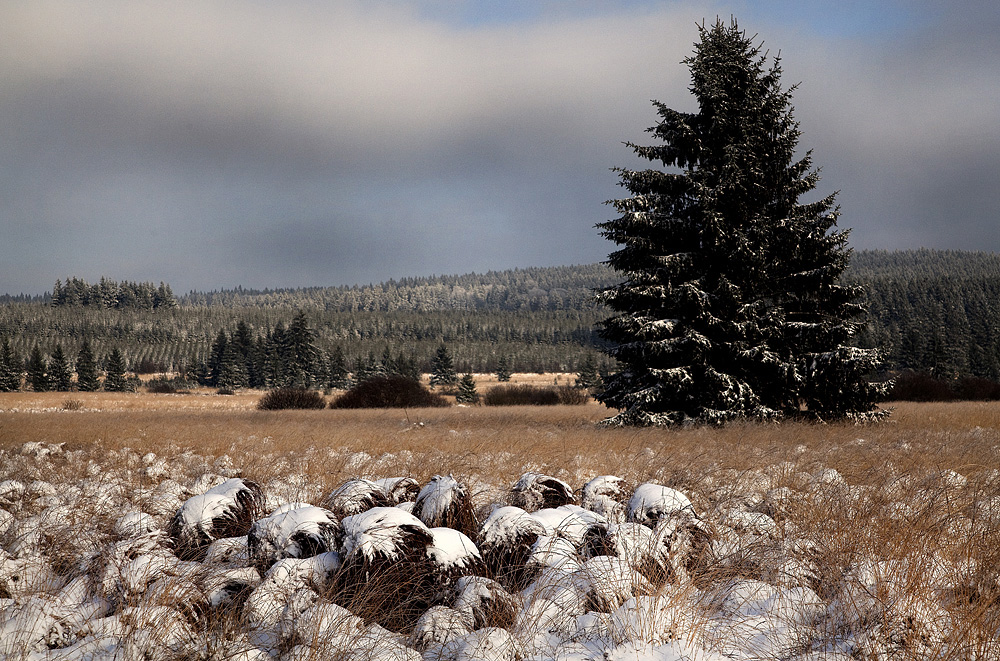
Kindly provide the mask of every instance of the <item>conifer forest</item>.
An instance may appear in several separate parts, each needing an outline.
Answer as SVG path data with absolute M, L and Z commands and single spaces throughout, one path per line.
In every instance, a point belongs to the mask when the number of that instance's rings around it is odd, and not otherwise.
M 405 371 L 429 372 L 433 358 L 443 343 L 452 354 L 457 372 L 495 372 L 501 364 L 515 372 L 576 372 L 589 360 L 606 372 L 615 368 L 601 352 L 596 327 L 608 311 L 594 300 L 594 291 L 615 284 L 615 273 L 602 264 L 595 264 L 402 279 L 364 286 L 253 290 L 240 288 L 174 295 L 167 283 L 119 283 L 103 278 L 93 285 L 73 276 L 60 280 L 46 296 L 0 295 L 0 341 L 9 346 L 9 354 L 26 366 L 35 347 L 49 363 L 59 350 L 73 368 L 85 340 L 102 369 L 115 348 L 122 352 L 129 372 L 185 372 L 216 384 L 221 366 L 235 371 L 234 386 L 270 387 L 283 371 L 277 363 L 298 341 L 298 375 L 279 377 L 293 381 L 309 374 L 315 386 L 336 381 L 338 374 L 395 367 Z M 884 377 L 909 369 L 947 378 L 966 376 L 1000 380 L 1000 258 L 992 253 L 919 250 L 915 251 L 859 251 L 853 254 L 844 281 L 864 285 L 869 316 L 858 337 L 858 346 L 882 348 Z

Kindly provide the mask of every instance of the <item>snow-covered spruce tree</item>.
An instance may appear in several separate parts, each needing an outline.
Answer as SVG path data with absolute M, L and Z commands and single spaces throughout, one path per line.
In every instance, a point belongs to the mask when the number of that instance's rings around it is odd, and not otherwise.
M 346 390 L 351 387 L 350 375 L 342 347 L 337 345 L 330 354 L 328 359 L 327 384 L 330 388 Z
M 131 390 L 126 374 L 125 358 L 119 349 L 115 346 L 106 359 L 105 372 L 104 390 L 108 392 L 126 392 Z
M 780 88 L 780 60 L 771 61 L 734 22 L 701 27 L 694 55 L 686 59 L 699 112 L 681 113 L 654 101 L 661 121 L 649 130 L 662 144 L 631 147 L 638 156 L 661 164 L 670 171 L 616 169 L 631 197 L 610 201 L 622 216 L 598 225 L 604 236 L 621 247 L 609 255 L 608 263 L 624 277 L 622 283 L 599 292 L 598 299 L 617 313 L 603 322 L 600 332 L 621 370 L 608 378 L 599 400 L 620 412 L 605 422 L 614 425 L 668 425 L 694 422 L 719 423 L 735 419 L 774 419 L 786 417 L 869 418 L 880 416 L 873 402 L 878 391 L 864 376 L 878 362 L 877 352 L 845 346 L 857 327 L 861 289 L 838 284 L 848 260 L 847 231 L 834 231 L 838 212 L 832 195 L 809 204 L 798 201 L 819 182 L 809 154 L 796 161 L 795 152 L 800 132 L 790 107 L 791 91 Z
M 509 382 L 512 375 L 505 355 L 501 355 L 497 361 L 495 374 L 498 382 Z
M 219 386 L 219 379 L 222 368 L 224 357 L 229 340 L 225 331 L 220 329 L 215 339 L 210 348 L 206 364 L 207 372 L 207 377 L 202 385 Z
M 373 351 L 369 351 L 367 359 L 361 356 L 357 356 L 353 378 L 354 383 L 360 383 L 372 378 L 379 376 L 385 376 L 381 372 Z
M 454 386 L 459 382 L 459 378 L 453 364 L 453 360 L 449 351 L 445 345 L 441 344 L 431 362 L 431 374 L 429 383 L 433 387 L 442 386 L 449 387 Z
M 18 391 L 21 386 L 23 365 L 21 360 L 11 346 L 8 338 L 4 336 L 0 342 L 0 392 L 11 392 Z
M 72 370 L 61 344 L 57 344 L 54 350 L 49 363 L 49 372 L 50 386 L 53 390 L 65 392 L 72 390 Z
M 25 365 L 27 381 L 35 392 L 42 392 L 50 390 L 51 385 L 48 373 L 48 362 L 43 355 L 39 346 L 37 344 L 33 346 Z
M 258 374 L 257 363 L 255 359 L 256 341 L 253 333 L 246 321 L 241 319 L 229 339 L 237 355 L 237 360 L 242 366 L 242 371 L 246 374 L 245 387 L 258 387 L 264 384 L 262 375 Z
M 316 334 L 310 327 L 304 311 L 298 311 L 286 331 L 287 371 L 285 378 L 285 385 L 293 387 L 310 388 L 316 383 L 316 369 L 320 356 L 319 348 L 315 345 Z
M 79 391 L 92 392 L 98 390 L 100 386 L 99 377 L 97 371 L 97 364 L 88 340 L 84 339 L 82 343 L 78 354 L 76 363 L 77 377 L 77 387 Z
M 598 370 L 598 366 L 592 354 L 588 354 L 584 361 L 579 368 L 574 386 L 585 391 L 592 394 L 600 390 L 601 382 L 601 378 Z
M 232 390 L 249 387 L 249 378 L 244 359 L 234 341 L 230 341 L 225 344 L 218 367 L 218 373 L 216 384 L 221 390 Z
M 475 379 L 471 373 L 466 373 L 461 378 L 456 395 L 456 402 L 466 404 L 475 404 L 479 402 L 480 397 L 476 387 Z

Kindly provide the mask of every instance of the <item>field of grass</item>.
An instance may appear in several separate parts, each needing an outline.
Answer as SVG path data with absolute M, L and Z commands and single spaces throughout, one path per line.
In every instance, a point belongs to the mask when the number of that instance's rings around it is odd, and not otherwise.
M 443 409 L 255 411 L 259 392 L 222 396 L 205 392 L 180 395 L 88 393 L 0 393 L 0 482 L 17 481 L 49 496 L 0 494 L 0 506 L 11 513 L 11 523 L 0 528 L 6 566 L 20 559 L 16 522 L 39 515 L 59 499 L 62 486 L 105 480 L 117 494 L 113 507 L 91 509 L 95 523 L 80 526 L 109 543 L 114 516 L 143 505 L 167 478 L 192 495 L 213 476 L 241 475 L 258 483 L 276 500 L 318 501 L 349 478 L 409 475 L 424 485 L 433 475 L 450 473 L 470 487 L 481 521 L 523 473 L 533 471 L 555 476 L 578 490 L 595 475 L 616 474 L 633 486 L 649 481 L 683 491 L 712 535 L 710 559 L 683 590 L 675 583 L 658 586 L 650 598 L 664 598 L 686 614 L 666 629 L 626 636 L 597 622 L 593 634 L 568 633 L 558 641 L 515 627 L 521 651 L 507 658 L 547 658 L 558 649 L 568 658 L 612 652 L 626 643 L 665 657 L 686 645 L 712 658 L 1000 659 L 1000 403 L 895 404 L 889 421 L 876 425 L 753 424 L 671 430 L 597 428 L 609 411 L 600 405 L 537 407 L 452 407 Z M 820 601 L 799 608 L 793 634 L 776 632 L 772 621 L 731 601 L 747 580 L 784 590 L 807 590 Z M 77 539 L 59 546 L 42 534 L 34 549 L 69 579 L 91 545 Z M 11 588 L 0 569 L 0 606 L 10 618 L 35 592 Z M 630 601 L 634 617 L 655 619 L 664 608 Z M 745 523 L 748 515 L 768 517 L 766 531 Z M 288 656 L 288 641 L 268 652 Z M 606 613 L 615 623 L 626 603 Z M 535 377 L 538 384 L 552 385 L 553 375 Z M 171 512 L 155 513 L 164 529 Z M 577 627 L 594 618 L 580 612 Z
M 1000 466 L 1000 403 L 891 403 L 893 414 L 885 424 L 871 425 L 793 423 L 778 425 L 754 424 L 673 430 L 600 428 L 595 425 L 610 413 L 603 405 L 540 407 L 456 407 L 441 409 L 381 410 L 255 411 L 260 391 L 221 397 L 206 391 L 189 394 L 103 393 L 0 393 L 0 449 L 12 449 L 26 442 L 65 443 L 67 448 L 92 450 L 130 448 L 137 452 L 187 451 L 252 459 L 264 453 L 293 456 L 308 449 L 346 449 L 378 456 L 403 451 L 414 453 L 413 459 L 399 464 L 397 469 L 422 479 L 435 472 L 437 458 L 448 455 L 451 472 L 461 473 L 475 467 L 476 457 L 489 457 L 489 478 L 502 482 L 516 480 L 524 466 L 534 465 L 579 480 L 571 471 L 618 474 L 638 482 L 671 471 L 755 470 L 787 461 L 804 470 L 821 465 L 839 471 L 850 484 L 873 484 L 892 474 L 912 474 L 949 469 L 969 476 Z M 334 473 L 333 480 L 352 476 Z M 506 457 L 498 465 L 496 454 Z

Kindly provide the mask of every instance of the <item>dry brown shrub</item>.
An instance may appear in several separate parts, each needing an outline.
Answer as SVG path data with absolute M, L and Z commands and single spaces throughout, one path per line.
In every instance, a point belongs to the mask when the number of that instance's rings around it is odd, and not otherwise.
M 260 399 L 257 406 L 259 410 L 265 411 L 291 409 L 321 409 L 326 407 L 326 401 L 320 393 L 305 388 L 290 387 L 274 389 L 270 391 Z M 220 389 L 217 394 L 224 395 L 233 395 L 235 391 Z
M 504 384 L 496 386 L 490 389 L 483 398 L 483 403 L 487 406 L 552 406 L 560 403 L 560 395 L 556 388 L 548 387 L 541 387 L 523 384 L 519 385 Z
M 442 407 L 449 405 L 444 397 L 427 389 L 419 382 L 401 375 L 386 375 L 372 377 L 356 385 L 330 403 L 330 408 L 339 409 Z

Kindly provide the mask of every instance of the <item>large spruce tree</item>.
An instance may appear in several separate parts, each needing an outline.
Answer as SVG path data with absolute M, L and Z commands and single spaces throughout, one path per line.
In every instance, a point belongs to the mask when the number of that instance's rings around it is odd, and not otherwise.
M 351 384 L 350 375 L 343 349 L 340 345 L 336 345 L 330 354 L 328 360 L 327 378 L 328 380 L 327 384 L 329 388 L 345 390 L 350 388 Z
M 231 335 L 230 342 L 237 353 L 237 359 L 246 375 L 246 383 L 243 387 L 259 387 L 263 385 L 262 375 L 258 375 L 258 366 L 255 357 L 255 340 L 253 332 L 245 320 L 241 319 L 237 324 L 236 330 Z
M 249 381 L 245 363 L 239 349 L 233 341 L 228 341 L 225 346 L 218 367 L 218 373 L 215 385 L 221 389 L 232 390 L 248 387 Z
M 862 289 L 838 284 L 848 263 L 847 232 L 834 230 L 839 212 L 833 194 L 809 204 L 798 201 L 819 182 L 809 154 L 795 158 L 800 131 L 790 106 L 791 91 L 780 88 L 780 60 L 770 58 L 733 22 L 702 26 L 694 55 L 686 59 L 699 112 L 685 114 L 654 101 L 661 121 L 649 130 L 661 143 L 651 146 L 629 145 L 637 155 L 669 169 L 616 169 L 631 197 L 610 201 L 622 216 L 598 225 L 604 236 L 621 247 L 609 255 L 608 264 L 623 276 L 622 283 L 599 292 L 598 299 L 617 313 L 603 322 L 600 332 L 621 369 L 609 378 L 599 400 L 620 412 L 607 421 L 608 425 L 657 425 L 806 416 L 825 419 L 877 417 L 874 401 L 879 390 L 864 377 L 877 363 L 877 353 L 847 346 L 864 308 L 857 302 Z
M 505 355 L 501 354 L 497 361 L 496 366 L 495 374 L 498 382 L 509 382 L 512 375 L 509 367 L 507 358 Z
M 475 404 L 479 402 L 480 397 L 476 387 L 475 379 L 471 373 L 466 373 L 461 377 L 456 394 L 456 402 L 462 404 Z
M 220 386 L 220 376 L 223 366 L 224 359 L 229 341 L 228 336 L 224 330 L 220 329 L 215 339 L 210 348 L 206 366 L 207 377 L 203 385 L 216 386 Z

